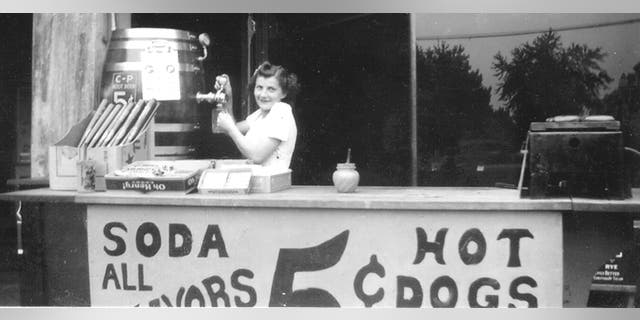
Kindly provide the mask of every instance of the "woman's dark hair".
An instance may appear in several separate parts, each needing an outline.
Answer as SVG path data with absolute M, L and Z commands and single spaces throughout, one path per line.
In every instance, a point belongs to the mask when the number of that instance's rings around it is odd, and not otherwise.
M 255 70 L 252 76 L 249 80 L 248 89 L 250 96 L 253 96 L 253 91 L 255 87 L 257 77 L 260 76 L 267 78 L 275 76 L 279 83 L 285 95 L 286 95 L 283 101 L 291 104 L 295 102 L 295 98 L 300 89 L 297 76 L 293 73 L 289 73 L 285 68 L 279 65 L 274 65 L 267 61 L 265 61 Z

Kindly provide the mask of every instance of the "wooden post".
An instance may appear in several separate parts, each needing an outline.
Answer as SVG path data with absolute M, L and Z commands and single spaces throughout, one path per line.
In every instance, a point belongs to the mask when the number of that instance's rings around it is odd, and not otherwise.
M 410 117 L 411 134 L 411 186 L 418 186 L 418 142 L 417 133 L 418 129 L 417 124 L 417 68 L 416 57 L 417 59 L 415 14 L 409 13 L 409 31 L 410 73 L 410 100 L 411 118 Z
M 76 123 L 90 112 L 99 103 L 101 75 L 111 30 L 110 16 L 106 13 L 91 13 L 87 14 L 33 14 L 32 82 L 31 157 L 31 178 L 48 177 L 48 147 L 59 140 Z
M 249 48 L 248 46 L 249 57 L 247 58 L 248 64 L 247 82 L 241 90 L 240 93 L 246 100 L 246 106 L 242 111 L 247 113 L 242 115 L 245 117 L 257 109 L 251 93 L 247 92 L 246 87 L 250 78 L 257 67 L 263 62 L 269 59 L 269 49 L 268 45 L 269 41 L 269 24 L 272 19 L 270 13 L 264 13 L 260 14 L 253 14 L 252 18 L 255 29 L 251 34 L 252 36 Z
M 237 96 L 239 97 L 240 109 L 239 119 L 245 119 L 251 112 L 251 106 L 250 104 L 251 98 L 246 89 L 248 85 L 248 82 L 253 73 L 252 64 L 252 53 L 251 51 L 252 47 L 253 35 L 255 32 L 256 23 L 251 14 L 248 14 L 244 32 L 243 31 L 241 42 L 242 40 L 241 49 L 242 60 L 241 67 L 241 84 L 239 90 L 236 88 Z

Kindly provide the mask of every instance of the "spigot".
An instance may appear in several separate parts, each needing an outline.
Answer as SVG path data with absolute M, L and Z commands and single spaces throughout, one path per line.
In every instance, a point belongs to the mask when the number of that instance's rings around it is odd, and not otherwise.
M 211 92 L 204 94 L 200 92 L 199 92 L 197 93 L 196 94 L 196 101 L 199 103 L 205 101 L 212 104 L 221 105 L 225 104 L 227 101 L 227 97 L 225 93 L 221 92 L 217 92 L 215 93 Z
M 215 101 L 215 94 L 212 92 L 206 93 L 197 92 L 196 95 L 196 99 L 197 103 L 201 103 L 201 102 L 205 101 L 209 103 L 214 103 Z
M 228 75 L 224 74 L 216 77 L 216 81 L 214 87 L 216 91 L 215 93 L 211 92 L 204 94 L 200 92 L 196 93 L 196 100 L 199 104 L 203 101 L 207 101 L 208 103 L 215 104 L 219 107 L 223 107 L 226 103 L 230 101 L 231 91 L 228 96 L 226 92 L 231 90 L 230 87 L 227 87 L 228 79 Z

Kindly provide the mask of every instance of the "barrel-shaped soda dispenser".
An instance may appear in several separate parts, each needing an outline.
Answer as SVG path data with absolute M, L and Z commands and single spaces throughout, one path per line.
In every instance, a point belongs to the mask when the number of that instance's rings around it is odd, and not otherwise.
M 202 68 L 202 61 L 206 56 L 206 45 L 196 34 L 182 30 L 158 28 L 130 28 L 128 29 L 117 29 L 112 32 L 102 76 L 103 97 L 116 102 L 122 102 L 156 99 L 160 104 L 155 117 L 148 130 L 148 136 L 152 159 L 171 160 L 192 158 L 196 151 L 197 107 L 196 94 L 204 89 L 204 72 Z

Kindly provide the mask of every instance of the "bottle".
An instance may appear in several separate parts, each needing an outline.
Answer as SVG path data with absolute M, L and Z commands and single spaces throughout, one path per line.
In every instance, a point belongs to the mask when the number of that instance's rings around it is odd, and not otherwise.
M 96 189 L 96 160 L 87 159 L 86 148 L 80 148 L 79 158 L 76 164 L 77 170 L 77 192 L 94 192 Z
M 355 164 L 350 162 L 350 157 L 351 149 L 348 149 L 348 154 L 346 163 L 338 163 L 335 171 L 332 176 L 333 183 L 339 193 L 350 193 L 355 191 L 358 185 L 360 177 Z
M 215 108 L 212 109 L 212 115 L 211 119 L 212 127 L 212 133 L 223 133 L 224 131 L 219 127 L 217 123 L 218 115 L 222 112 L 224 112 L 224 109 L 221 104 L 217 104 Z

